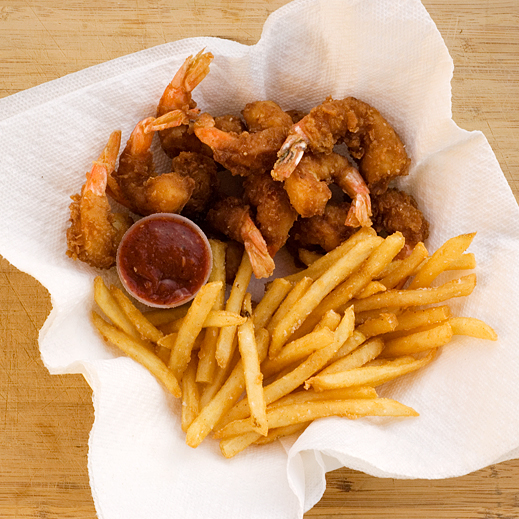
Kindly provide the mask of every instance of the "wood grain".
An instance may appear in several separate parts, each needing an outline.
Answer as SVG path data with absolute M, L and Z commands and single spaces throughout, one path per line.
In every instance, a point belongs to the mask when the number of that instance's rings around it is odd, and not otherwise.
M 89 388 L 81 376 L 50 376 L 41 362 L 37 345 L 38 332 L 51 308 L 48 292 L 33 279 L 0 258 L 0 518 L 83 519 L 95 517 L 87 470 L 88 435 L 94 419 Z M 0 0 L 0 97 L 4 97 L 95 64 L 169 41 L 200 35 L 228 38 L 252 45 L 259 39 L 267 15 L 288 2 L 281 0 Z M 454 119 L 463 129 L 483 131 L 492 146 L 515 196 L 519 199 L 519 5 L 516 0 L 425 0 L 424 4 L 437 24 L 455 62 L 455 71 L 452 86 Z M 372 519 L 388 516 L 433 519 L 490 519 L 519 517 L 519 461 L 515 460 L 490 467 L 460 478 L 437 481 L 378 479 L 347 469 L 341 469 L 328 474 L 328 485 L 322 501 L 304 516 L 325 519 L 345 517 Z

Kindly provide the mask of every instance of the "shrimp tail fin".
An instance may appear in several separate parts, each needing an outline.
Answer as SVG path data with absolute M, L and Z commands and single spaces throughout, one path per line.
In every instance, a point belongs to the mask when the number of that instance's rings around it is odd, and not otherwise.
M 369 193 L 359 193 L 354 197 L 344 225 L 354 227 L 370 227 L 372 224 L 370 217 L 372 213 L 371 210 L 371 201 Z
M 210 52 L 205 53 L 203 48 L 195 57 L 189 56 L 178 70 L 172 80 L 168 85 L 165 90 L 159 104 L 159 115 L 172 110 L 177 109 L 183 110 L 194 107 L 191 103 L 191 93 L 196 86 L 206 77 L 209 72 L 209 66 L 214 56 Z
M 160 131 L 168 128 L 172 128 L 184 125 L 188 125 L 191 120 L 196 120 L 200 112 L 198 109 L 190 109 L 186 110 L 173 110 L 147 123 L 144 129 L 144 133 L 150 133 L 156 131 Z
M 119 151 L 120 147 L 121 139 L 121 130 L 117 130 L 112 132 L 106 145 L 98 160 L 99 163 L 104 163 L 107 167 L 109 175 L 115 168 L 115 165 Z
M 308 145 L 305 139 L 298 133 L 294 133 L 287 138 L 278 153 L 278 158 L 271 173 L 274 180 L 282 181 L 289 177 L 297 166 L 302 158 L 306 150 Z
M 201 49 L 195 57 L 190 56 L 186 61 L 185 64 L 174 77 L 173 82 L 184 85 L 184 89 L 188 92 L 190 92 L 209 74 L 209 66 L 214 57 L 212 53 L 203 51 L 206 49 Z
M 245 248 L 251 262 L 252 268 L 257 279 L 264 278 L 271 276 L 275 267 L 274 261 L 268 251 L 267 245 L 262 235 L 250 217 L 248 216 L 242 225 L 241 232 Z

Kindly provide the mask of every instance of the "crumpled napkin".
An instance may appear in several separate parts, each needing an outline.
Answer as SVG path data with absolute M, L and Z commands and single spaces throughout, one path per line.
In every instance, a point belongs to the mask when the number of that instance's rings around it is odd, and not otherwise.
M 90 437 L 89 470 L 96 510 L 100 519 L 132 518 L 299 518 L 320 499 L 325 487 L 325 472 L 343 465 L 381 477 L 416 478 L 441 478 L 461 475 L 502 460 L 519 456 L 519 386 L 516 382 L 519 365 L 516 330 L 519 319 L 519 241 L 519 209 L 485 137 L 479 132 L 465 132 L 451 120 L 451 93 L 452 61 L 437 29 L 419 0 L 302 0 L 287 4 L 268 18 L 260 41 L 252 47 L 214 38 L 194 38 L 166 44 L 84 70 L 0 101 L 0 165 L 3 177 L 0 237 L 0 253 L 14 265 L 38 279 L 50 291 L 53 309 L 39 336 L 42 359 L 51 373 L 83 373 L 94 390 L 95 423 Z M 98 272 L 65 256 L 69 196 L 79 190 L 86 174 L 113 129 L 122 129 L 124 143 L 137 121 L 152 114 L 163 90 L 185 58 L 204 47 L 215 55 L 210 74 L 193 93 L 199 107 L 216 115 L 240 110 L 250 100 L 273 99 L 286 109 L 309 109 L 331 95 L 337 98 L 353 95 L 379 108 L 401 136 L 413 161 L 410 175 L 398 185 L 413 194 L 432 224 L 428 248 L 433 251 L 445 240 L 460 233 L 479 231 L 470 249 L 477 255 L 478 286 L 471 296 L 452 303 L 456 313 L 481 318 L 493 326 L 500 336 L 497 343 L 457 336 L 428 368 L 385 386 L 383 392 L 420 411 L 419 419 L 326 419 L 315 422 L 299 437 L 261 448 L 250 448 L 229 461 L 220 456 L 217 442 L 209 438 L 196 451 L 186 446 L 179 422 L 179 405 L 146 370 L 104 343 L 91 326 L 92 280 Z M 104 274 L 109 283 L 115 274 Z

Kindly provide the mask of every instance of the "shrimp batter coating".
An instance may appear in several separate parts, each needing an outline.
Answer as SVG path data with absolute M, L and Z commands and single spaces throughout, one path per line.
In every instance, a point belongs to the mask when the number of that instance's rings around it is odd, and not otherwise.
M 329 154 L 305 154 L 291 175 L 284 181 L 284 187 L 288 194 L 291 204 L 302 217 L 307 218 L 323 214 L 327 203 L 333 194 L 327 185 L 333 181 L 353 200 L 352 204 L 343 224 L 355 227 L 362 226 L 371 226 L 371 205 L 369 191 L 363 179 L 356 168 L 351 165 L 346 157 L 333 152 Z
M 389 181 L 397 176 L 407 175 L 410 162 L 402 142 L 394 130 L 379 112 L 368 104 L 353 97 L 337 100 L 328 97 L 322 104 L 312 109 L 310 113 L 293 126 L 288 137 L 279 152 L 277 161 L 272 172 L 273 177 L 279 180 L 289 178 L 307 148 L 314 152 L 331 153 L 335 144 L 342 141 L 347 145 L 352 156 L 359 161 L 359 170 L 372 194 L 382 194 L 387 188 Z
M 182 152 L 172 160 L 172 171 L 181 175 L 194 181 L 194 186 L 192 194 L 182 210 L 182 215 L 192 216 L 206 211 L 212 197 L 218 188 L 217 167 L 213 159 L 202 154 L 191 152 Z
M 331 251 L 352 235 L 357 229 L 349 226 L 345 226 L 344 222 L 350 210 L 351 205 L 348 201 L 340 203 L 333 200 L 327 204 L 322 215 L 317 215 L 310 218 L 301 218 L 295 223 L 290 236 L 290 240 L 292 244 L 292 248 L 306 248 L 312 250 L 319 248 L 327 252 Z
M 377 233 L 382 233 L 391 234 L 399 230 L 404 236 L 406 241 L 404 254 L 410 252 L 418 242 L 423 242 L 429 237 L 429 224 L 422 213 L 418 208 L 416 201 L 411 195 L 396 189 L 390 188 L 383 194 L 372 198 L 374 227 Z
M 220 200 L 208 211 L 207 218 L 208 223 L 217 230 L 234 240 L 243 244 L 250 260 L 254 274 L 258 279 L 268 277 L 273 273 L 275 266 L 274 262 L 268 251 L 266 243 L 262 235 L 254 223 L 250 213 L 250 207 L 242 202 L 239 198 L 233 197 L 229 197 Z
M 225 132 L 229 132 L 240 133 L 246 130 L 246 127 L 243 121 L 238 117 L 231 114 L 226 114 L 226 115 L 214 117 L 215 125 L 216 128 Z
M 288 238 L 290 230 L 297 218 L 297 213 L 291 205 L 287 194 L 283 188 L 282 183 L 274 181 L 269 173 L 267 172 L 257 175 L 249 175 L 243 183 L 245 198 L 250 204 L 256 208 L 256 215 L 255 220 L 262 235 L 267 243 L 269 253 L 273 258 L 277 252 L 284 245 Z
M 67 230 L 67 255 L 74 259 L 78 259 L 94 267 L 105 269 L 112 267 L 115 263 L 117 249 L 123 235 L 133 222 L 129 216 L 119 213 L 113 214 L 106 194 L 108 176 L 113 171 L 119 150 L 121 134 L 117 131 L 111 134 L 109 141 L 98 161 L 94 163 L 80 194 L 76 194 L 71 197 L 73 201 L 70 207 L 70 226 Z
M 249 131 L 237 132 L 226 132 L 217 128 L 214 119 L 204 112 L 195 123 L 195 133 L 200 140 L 212 149 L 214 158 L 234 175 L 245 176 L 262 173 L 271 170 L 276 160 L 278 150 L 285 140 L 292 122 L 291 118 L 277 105 L 271 101 L 260 101 L 247 105 L 243 111 L 243 115 Z
M 133 212 L 143 215 L 163 212 L 174 213 L 179 213 L 190 199 L 195 187 L 195 181 L 191 178 L 174 171 L 156 176 L 154 168 L 153 155 L 150 149 L 154 133 L 144 133 L 145 126 L 154 119 L 148 118 L 138 123 L 133 131 L 119 160 L 119 167 L 114 176 L 121 191 Z

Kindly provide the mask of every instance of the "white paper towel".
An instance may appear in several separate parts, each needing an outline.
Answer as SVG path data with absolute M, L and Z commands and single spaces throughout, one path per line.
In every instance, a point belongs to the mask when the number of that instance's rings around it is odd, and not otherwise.
M 156 47 L 70 75 L 0 101 L 0 166 L 3 178 L 0 237 L 0 253 L 14 265 L 38 279 L 51 293 L 53 309 L 39 336 L 43 362 L 52 373 L 83 373 L 94 390 L 95 423 L 90 437 L 89 470 L 96 509 L 100 519 L 182 518 L 298 518 L 318 501 L 325 488 L 324 472 L 345 465 L 380 477 L 437 478 L 461 475 L 519 454 L 519 384 L 519 353 L 516 329 L 519 319 L 519 268 L 519 209 L 492 151 L 482 133 L 461 131 L 451 120 L 450 82 L 454 65 L 439 33 L 419 0 L 302 0 L 286 5 L 268 18 L 260 41 L 252 47 L 213 38 L 194 38 Z M 216 115 L 239 111 L 249 101 L 272 98 L 286 109 L 309 109 L 331 95 L 337 98 L 353 95 L 379 108 L 402 137 L 413 163 L 409 177 L 400 180 L 400 186 L 413 194 L 431 222 L 430 251 L 457 233 L 479 231 L 471 249 L 477 256 L 478 287 L 468 299 L 454 302 L 455 312 L 484 319 L 499 332 L 497 344 L 457 336 L 432 365 L 384 388 L 384 392 L 421 412 L 417 419 L 318 420 L 298 439 L 246 451 L 228 461 L 221 456 L 216 442 L 208 438 L 196 451 L 186 446 L 179 424 L 179 404 L 142 368 L 102 342 L 89 323 L 92 304 L 92 279 L 98 272 L 65 256 L 70 196 L 79 190 L 85 175 L 114 129 L 122 129 L 124 143 L 137 121 L 152 114 L 163 90 L 185 58 L 204 47 L 215 55 L 210 74 L 193 93 L 200 108 Z

